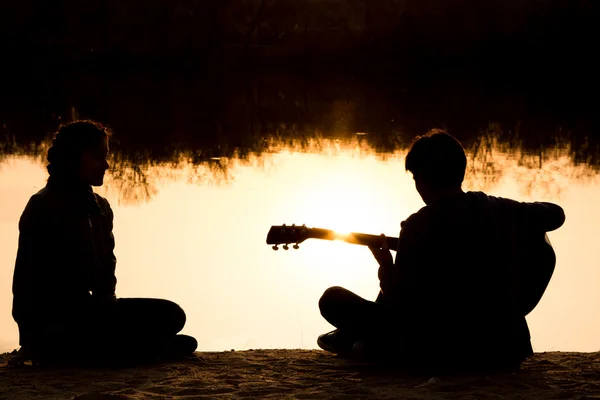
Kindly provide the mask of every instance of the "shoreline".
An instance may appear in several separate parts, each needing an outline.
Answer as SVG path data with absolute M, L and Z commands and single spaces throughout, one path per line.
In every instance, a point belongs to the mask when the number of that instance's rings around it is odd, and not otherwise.
M 418 399 L 487 398 L 501 399 L 600 398 L 600 353 L 552 352 L 536 353 L 525 362 L 519 371 L 488 374 L 475 374 L 439 377 L 435 379 L 410 375 L 387 367 L 344 359 L 320 350 L 268 350 L 197 352 L 185 360 L 132 367 L 78 369 L 74 368 L 8 367 L 6 363 L 11 354 L 0 354 L 0 398 L 20 400 L 29 399 L 70 399 L 85 400 L 148 399 L 255 398 L 376 398 L 381 399 L 404 398 Z

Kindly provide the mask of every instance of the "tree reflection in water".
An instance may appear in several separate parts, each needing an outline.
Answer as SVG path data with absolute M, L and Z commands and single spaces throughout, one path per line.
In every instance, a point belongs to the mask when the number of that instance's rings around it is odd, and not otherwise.
M 572 180 L 594 180 L 600 168 L 600 137 L 595 130 L 595 116 L 588 115 L 567 97 L 547 97 L 537 92 L 529 96 L 513 91 L 487 87 L 494 94 L 489 95 L 474 82 L 463 85 L 450 80 L 401 81 L 396 78 L 333 75 L 311 76 L 277 73 L 252 76 L 211 76 L 181 75 L 175 71 L 142 71 L 104 76 L 91 71 L 63 71 L 52 79 L 8 83 L 0 100 L 0 165 L 9 157 L 29 157 L 44 165 L 50 134 L 64 121 L 79 118 L 91 118 L 106 124 L 114 131 L 111 148 L 110 190 L 118 190 L 121 202 L 132 203 L 150 200 L 164 181 L 226 184 L 234 179 L 233 166 L 243 165 L 261 168 L 271 154 L 284 150 L 328 154 L 350 151 L 357 155 L 375 155 L 382 159 L 404 153 L 413 137 L 433 128 L 445 128 L 465 145 L 470 161 L 466 184 L 473 189 L 490 190 L 510 172 L 526 194 L 536 190 L 556 196 Z M 551 99 L 539 105 L 539 98 Z
M 281 130 L 277 135 L 268 135 L 259 149 L 240 149 L 222 156 L 214 149 L 175 148 L 158 158 L 153 157 L 151 151 L 127 152 L 117 146 L 111 153 L 106 190 L 117 192 L 121 204 L 132 204 L 148 201 L 157 194 L 161 183 L 184 182 L 191 184 L 229 184 L 235 179 L 233 170 L 240 165 L 262 170 L 272 154 L 287 151 L 333 156 L 337 154 L 349 153 L 356 157 L 373 156 L 383 160 L 389 157 L 403 156 L 410 141 L 400 136 L 368 135 L 348 132 L 336 137 L 315 132 L 312 137 L 306 134 L 295 137 L 283 135 Z M 538 195 L 556 197 L 573 181 L 590 183 L 599 180 L 598 147 L 590 146 L 588 141 L 584 148 L 574 149 L 570 137 L 558 134 L 553 139 L 553 143 L 540 143 L 537 148 L 531 148 L 531 142 L 525 143 L 517 134 L 502 131 L 498 124 L 492 123 L 471 140 L 464 142 L 469 160 L 465 183 L 470 190 L 490 191 L 506 176 L 510 176 L 517 182 L 524 196 Z M 0 143 L 0 164 L 11 157 L 25 157 L 34 160 L 42 166 L 46 166 L 45 155 L 50 142 L 46 141 L 25 146 L 17 145 L 14 140 Z M 381 143 L 396 143 L 394 147 L 382 149 Z

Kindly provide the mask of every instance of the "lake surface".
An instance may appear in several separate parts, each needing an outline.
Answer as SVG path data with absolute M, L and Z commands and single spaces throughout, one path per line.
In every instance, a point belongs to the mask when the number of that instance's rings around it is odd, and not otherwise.
M 404 149 L 381 155 L 360 141 L 321 140 L 310 148 L 275 146 L 269 153 L 219 161 L 228 165 L 225 175 L 208 166 L 193 167 L 184 161 L 176 166 L 156 166 L 147 168 L 149 189 L 120 184 L 113 174 L 98 192 L 108 197 L 114 209 L 118 284 L 116 293 L 121 297 L 162 297 L 178 302 L 186 311 L 189 319 L 184 331 L 198 338 L 200 350 L 267 348 L 316 348 L 316 336 L 332 328 L 320 316 L 316 302 L 327 286 L 342 285 L 369 299 L 377 294 L 376 263 L 366 247 L 337 242 L 310 240 L 301 244 L 299 250 L 274 251 L 264 243 L 269 226 L 296 223 L 314 227 L 397 236 L 400 222 L 424 205 L 414 188 L 411 174 L 404 171 Z M 600 223 L 600 179 L 588 166 L 575 166 L 566 154 L 546 159 L 539 170 L 523 166 L 522 156 L 503 152 L 493 144 L 489 160 L 469 154 L 472 165 L 464 189 L 485 189 L 488 193 L 523 200 L 554 201 L 564 207 L 568 220 L 562 228 L 549 234 L 557 254 L 557 268 L 548 289 L 540 304 L 528 317 L 535 350 L 597 351 L 600 344 L 600 328 L 597 312 L 600 306 L 599 284 L 600 235 L 596 228 Z M 18 330 L 10 315 L 12 295 L 10 287 L 18 237 L 17 220 L 30 195 L 45 185 L 46 173 L 39 156 L 8 156 L 0 166 L 0 278 L 0 351 L 9 351 L 18 345 Z
M 446 128 L 464 143 L 470 160 L 464 188 L 525 201 L 554 201 L 564 208 L 568 219 L 563 227 L 549 235 L 557 254 L 557 268 L 542 301 L 528 317 L 534 350 L 597 351 L 600 346 L 599 295 L 600 225 L 600 139 L 591 104 L 576 97 L 546 96 L 537 92 L 528 97 L 491 87 L 463 86 L 455 81 L 400 82 L 397 77 L 369 83 L 355 77 L 331 76 L 312 78 L 284 75 L 235 80 L 141 72 L 128 76 L 109 77 L 79 71 L 41 81 L 7 82 L 0 103 L 0 333 L 0 352 L 18 347 L 18 329 L 11 316 L 11 284 L 18 237 L 17 221 L 29 197 L 46 184 L 45 157 L 48 136 L 63 120 L 92 118 L 108 124 L 115 131 L 110 174 L 98 192 L 108 198 L 115 213 L 118 297 L 159 297 L 177 301 L 187 312 L 188 322 L 183 332 L 196 336 L 201 350 L 268 348 L 316 348 L 316 337 L 332 328 L 320 317 L 317 301 L 326 288 L 337 284 L 373 300 L 378 292 L 377 265 L 367 247 L 308 239 L 298 250 L 274 251 L 264 241 L 271 225 L 296 224 L 338 230 L 398 236 L 401 221 L 424 205 L 415 189 L 411 174 L 404 171 L 405 151 L 413 136 L 434 128 Z

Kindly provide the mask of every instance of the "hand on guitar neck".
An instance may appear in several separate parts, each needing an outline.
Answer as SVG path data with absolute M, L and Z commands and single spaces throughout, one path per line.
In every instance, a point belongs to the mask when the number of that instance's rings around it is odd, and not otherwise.
M 392 268 L 394 263 L 393 258 L 387 244 L 386 236 L 384 234 L 380 234 L 381 240 L 380 245 L 369 245 L 369 248 L 379 265 L 379 270 L 378 274 L 380 281 L 382 278 L 382 276 L 386 275 L 388 271 Z

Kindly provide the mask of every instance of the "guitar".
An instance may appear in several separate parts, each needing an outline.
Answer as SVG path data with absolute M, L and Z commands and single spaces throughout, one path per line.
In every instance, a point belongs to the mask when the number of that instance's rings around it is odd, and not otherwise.
M 528 315 L 537 305 L 541 299 L 549 283 L 555 269 L 556 257 L 548 236 L 544 233 L 543 239 L 540 233 L 526 238 L 519 238 L 520 247 L 517 251 L 517 257 L 520 261 L 518 268 L 519 281 L 517 285 L 518 306 L 524 316 Z M 332 230 L 302 226 L 284 224 L 280 226 L 272 226 L 267 234 L 266 243 L 272 246 L 273 250 L 278 250 L 281 244 L 284 250 L 289 250 L 289 245 L 293 243 L 293 248 L 298 250 L 299 244 L 308 239 L 335 240 L 341 240 L 351 244 L 380 247 L 383 236 L 378 235 L 359 233 L 339 234 Z M 385 236 L 386 243 L 390 250 L 397 250 L 399 238 Z

